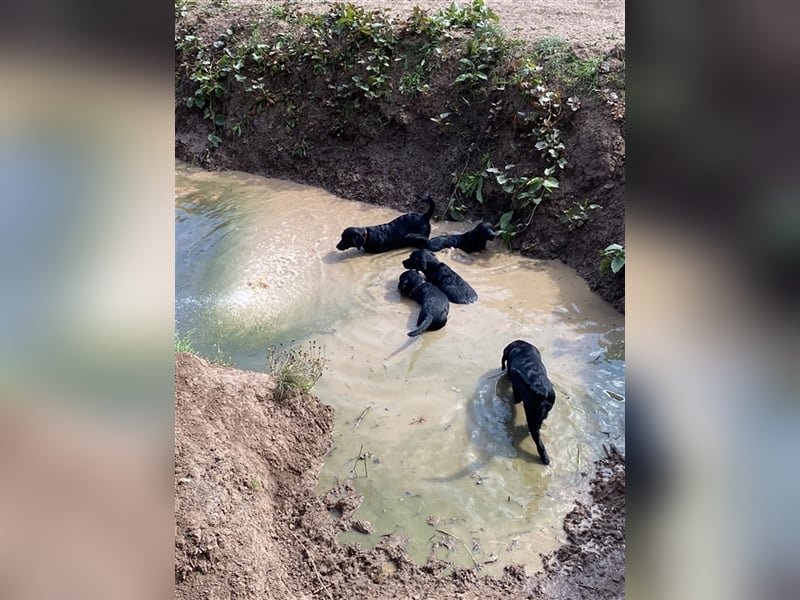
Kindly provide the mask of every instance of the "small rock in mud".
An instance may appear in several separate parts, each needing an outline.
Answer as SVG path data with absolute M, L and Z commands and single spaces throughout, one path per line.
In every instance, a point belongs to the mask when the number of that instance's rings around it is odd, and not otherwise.
M 384 562 L 381 566 L 382 572 L 387 575 L 391 575 L 397 572 L 398 566 L 396 562 L 389 560 L 391 561 Z
M 371 524 L 367 521 L 357 520 L 353 520 L 351 526 L 354 530 L 364 534 L 369 534 L 373 533 L 374 529 Z

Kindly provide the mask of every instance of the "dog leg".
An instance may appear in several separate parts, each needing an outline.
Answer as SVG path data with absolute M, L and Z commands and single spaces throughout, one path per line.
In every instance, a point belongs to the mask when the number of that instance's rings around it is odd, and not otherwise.
M 541 439 L 539 430 L 534 431 L 536 432 L 530 431 L 537 448 L 537 451 L 544 465 L 549 465 L 550 463 L 549 456 Z
M 405 241 L 407 245 L 419 249 L 427 249 L 428 245 L 428 238 L 420 234 L 410 234 L 405 237 Z
M 541 460 L 546 465 L 550 464 L 549 456 L 541 439 L 540 430 L 543 420 L 542 411 L 540 406 L 533 406 L 533 402 L 524 402 L 523 406 L 525 410 L 529 431 L 534 442 Z

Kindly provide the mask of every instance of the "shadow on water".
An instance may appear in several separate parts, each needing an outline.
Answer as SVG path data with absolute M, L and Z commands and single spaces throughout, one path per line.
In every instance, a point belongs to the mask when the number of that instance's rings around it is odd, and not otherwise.
M 364 254 L 355 250 L 349 249 L 345 251 L 334 250 L 322 255 L 321 259 L 324 264 L 333 264 L 342 263 L 359 256 L 364 256 Z
M 521 446 L 530 435 L 526 424 L 518 425 L 514 423 L 516 410 L 522 410 L 521 405 L 515 405 L 509 381 L 504 371 L 496 369 L 488 371 L 480 376 L 478 385 L 472 397 L 467 400 L 465 416 L 467 443 L 475 452 L 477 458 L 456 472 L 438 477 L 429 477 L 427 481 L 438 483 L 452 482 L 467 477 L 476 477 L 480 470 L 487 466 L 496 458 L 507 458 L 544 467 L 540 458 Z

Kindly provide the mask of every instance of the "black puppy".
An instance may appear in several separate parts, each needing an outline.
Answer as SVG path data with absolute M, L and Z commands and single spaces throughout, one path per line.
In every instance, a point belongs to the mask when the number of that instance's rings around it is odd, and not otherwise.
M 408 332 L 408 336 L 417 336 L 426 330 L 438 330 L 445 326 L 449 311 L 449 302 L 444 293 L 431 283 L 426 282 L 423 276 L 416 271 L 408 270 L 400 275 L 398 286 L 401 295 L 413 299 L 422 306 L 417 322 L 417 328 L 412 331 Z
M 339 251 L 354 247 L 368 253 L 380 253 L 404 247 L 425 248 L 431 231 L 430 220 L 435 208 L 435 204 L 429 194 L 418 199 L 428 201 L 429 209 L 424 213 L 409 213 L 402 215 L 387 223 L 373 226 L 361 227 L 348 227 L 342 232 L 340 241 L 336 247 Z
M 443 291 L 451 302 L 459 304 L 467 304 L 475 302 L 478 296 L 473 288 L 446 264 L 439 261 L 430 250 L 420 249 L 412 252 L 408 259 L 402 262 L 404 267 L 423 272 L 427 280 Z
M 540 436 L 540 430 L 542 423 L 555 403 L 555 391 L 547 375 L 546 369 L 542 362 L 540 353 L 536 347 L 522 340 L 516 340 L 507 345 L 503 352 L 501 363 L 501 369 L 508 367 L 508 376 L 511 382 L 515 403 L 523 402 L 529 431 L 536 445 L 538 453 L 544 465 L 550 465 L 550 460 Z
M 434 252 L 450 247 L 458 248 L 468 253 L 478 252 L 484 250 L 487 242 L 495 239 L 497 234 L 493 229 L 491 224 L 487 222 L 482 222 L 471 230 L 460 234 L 437 236 L 429 239 L 427 249 Z

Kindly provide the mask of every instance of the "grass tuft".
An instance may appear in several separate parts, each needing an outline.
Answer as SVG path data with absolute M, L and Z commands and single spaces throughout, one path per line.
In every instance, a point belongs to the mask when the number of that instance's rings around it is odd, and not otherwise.
M 197 354 L 197 351 L 193 348 L 190 336 L 192 332 L 187 332 L 180 336 L 176 330 L 175 335 L 175 353 L 184 353 Z
M 568 92 L 593 92 L 599 85 L 599 68 L 602 58 L 598 56 L 587 58 L 580 58 L 571 44 L 560 38 L 553 37 L 542 39 L 534 45 L 533 54 L 537 62 L 543 68 L 543 75 L 546 79 L 560 83 Z
M 296 394 L 310 392 L 321 376 L 328 363 L 324 355 L 324 350 L 314 340 L 296 348 L 279 345 L 271 349 L 268 356 L 268 372 L 277 380 L 277 386 L 274 393 L 275 399 L 279 401 Z

